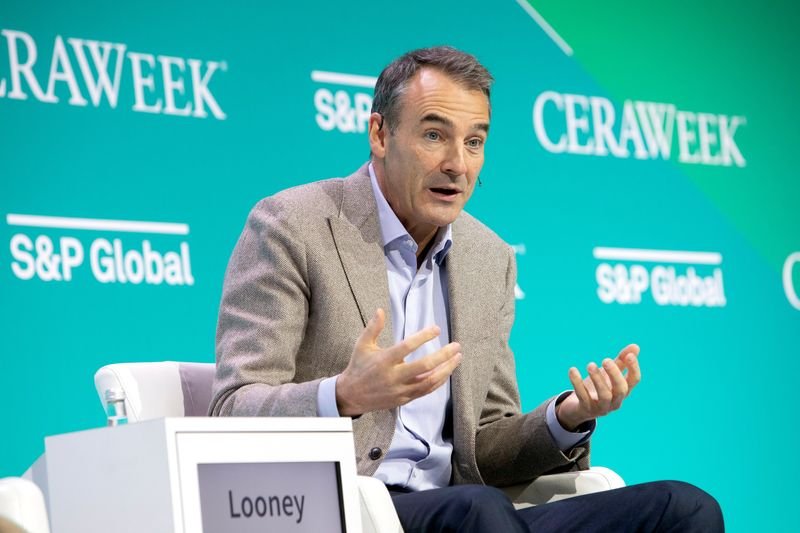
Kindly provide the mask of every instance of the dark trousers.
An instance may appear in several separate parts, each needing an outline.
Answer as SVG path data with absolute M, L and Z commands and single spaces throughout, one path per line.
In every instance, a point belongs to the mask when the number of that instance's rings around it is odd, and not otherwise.
M 711 533 L 724 531 L 721 509 L 715 499 L 695 486 L 678 481 L 662 481 L 636 485 L 602 492 L 584 495 L 517 511 L 503 492 L 496 488 L 478 485 L 461 485 L 419 492 L 402 492 L 389 487 L 401 523 L 406 533 L 419 532 L 556 532 L 698 532 Z

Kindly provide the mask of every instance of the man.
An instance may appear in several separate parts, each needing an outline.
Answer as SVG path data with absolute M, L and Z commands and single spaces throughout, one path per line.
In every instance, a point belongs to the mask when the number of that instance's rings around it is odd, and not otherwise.
M 546 401 L 532 413 L 521 414 L 513 357 L 508 342 L 514 315 L 515 261 L 511 248 L 463 210 L 481 171 L 490 118 L 490 74 L 474 57 L 446 46 L 409 52 L 389 65 L 378 78 L 369 125 L 370 162 L 351 176 L 293 188 L 261 201 L 253 210 L 230 261 L 221 304 L 217 343 L 218 370 L 211 410 L 212 415 L 275 416 L 352 416 L 359 474 L 377 477 L 389 486 L 401 522 L 407 531 L 468 530 L 496 531 L 605 530 L 722 530 L 722 516 L 714 499 L 690 485 L 664 482 L 635 486 L 518 511 L 496 487 L 524 482 L 543 474 L 588 468 L 589 440 L 596 418 L 617 409 L 640 380 L 637 345 L 628 345 L 616 359 L 590 364 L 585 380 L 575 367 L 567 373 L 574 389 Z

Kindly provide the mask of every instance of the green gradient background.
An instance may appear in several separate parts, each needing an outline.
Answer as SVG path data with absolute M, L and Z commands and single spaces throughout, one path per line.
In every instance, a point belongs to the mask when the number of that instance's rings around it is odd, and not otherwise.
M 110 362 L 165 359 L 212 361 L 215 323 L 224 267 L 250 207 L 260 198 L 297 183 L 353 172 L 368 154 L 364 135 L 320 131 L 315 122 L 314 91 L 326 85 L 310 81 L 311 69 L 376 76 L 388 60 L 413 47 L 449 43 L 475 53 L 496 75 L 492 128 L 483 180 L 468 209 L 511 243 L 526 245 L 519 259 L 519 284 L 527 297 L 519 302 L 512 343 L 517 354 L 519 382 L 526 410 L 568 386 L 566 370 L 614 353 L 630 341 L 641 344 L 644 381 L 622 410 L 600 421 L 594 440 L 593 464 L 611 466 L 630 483 L 677 478 L 699 485 L 721 500 L 729 531 L 786 531 L 800 470 L 793 458 L 798 436 L 794 365 L 800 344 L 800 312 L 789 306 L 780 281 L 783 261 L 800 247 L 796 158 L 799 136 L 793 111 L 797 92 L 798 11 L 791 2 L 772 3 L 767 7 L 741 2 L 649 4 L 536 1 L 532 3 L 575 50 L 567 57 L 515 1 L 471 2 L 352 2 L 335 6 L 320 2 L 269 8 L 254 2 L 139 2 L 134 6 L 111 6 L 101 2 L 13 2 L 0 7 L 0 27 L 30 33 L 39 45 L 38 79 L 46 78 L 55 35 L 122 42 L 137 52 L 227 61 L 228 71 L 214 75 L 212 91 L 229 118 L 224 121 L 133 113 L 131 79 L 125 76 L 117 110 L 0 99 L 0 308 L 0 424 L 0 475 L 18 475 L 43 451 L 43 436 L 104 424 L 91 379 L 95 369 Z M 735 136 L 748 167 L 704 167 L 669 161 L 645 161 L 550 154 L 538 144 L 531 123 L 532 101 L 544 90 L 608 97 L 620 105 L 626 99 L 673 103 L 680 109 L 748 117 Z M 5 225 L 6 213 L 19 213 L 188 223 L 194 287 L 102 285 L 93 280 L 86 263 L 69 284 L 18 280 L 11 274 L 8 241 L 19 230 Z M 594 246 L 721 252 L 728 306 L 720 308 L 657 307 L 648 296 L 637 306 L 603 305 L 596 296 Z M 48 236 L 74 235 L 87 247 L 93 237 L 118 237 L 131 246 L 148 237 L 157 247 L 178 248 L 176 237 L 47 230 Z M 8 73 L 5 42 L 0 42 L 0 78 Z M 795 268 L 795 284 L 800 289 L 800 268 Z

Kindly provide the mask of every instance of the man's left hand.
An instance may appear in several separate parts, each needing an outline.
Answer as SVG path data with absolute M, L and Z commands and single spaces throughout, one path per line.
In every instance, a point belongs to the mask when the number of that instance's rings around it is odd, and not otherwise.
M 641 381 L 641 373 L 638 362 L 639 348 L 635 343 L 625 347 L 614 360 L 606 357 L 599 368 L 593 361 L 587 367 L 589 376 L 584 379 L 576 367 L 570 368 L 568 376 L 575 390 L 557 406 L 556 413 L 559 422 L 566 429 L 572 431 L 585 422 L 605 415 L 619 408 L 631 391 Z

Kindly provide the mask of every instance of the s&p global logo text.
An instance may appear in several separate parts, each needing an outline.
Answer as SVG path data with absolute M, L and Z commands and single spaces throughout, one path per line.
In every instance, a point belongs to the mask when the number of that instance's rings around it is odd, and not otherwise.
M 39 102 L 55 104 L 61 101 L 55 90 L 62 86 L 69 92 L 68 105 L 83 107 L 90 105 L 98 108 L 105 99 L 111 109 L 117 108 L 122 78 L 132 83 L 134 100 L 131 109 L 136 112 L 203 118 L 211 116 L 219 120 L 226 120 L 226 115 L 212 92 L 210 85 L 215 73 L 228 70 L 225 61 L 213 61 L 137 52 L 128 49 L 126 44 L 78 38 L 64 38 L 57 34 L 53 42 L 49 70 L 46 78 L 38 78 L 34 72 L 41 48 L 29 33 L 2 28 L 0 46 L 5 45 L 8 57 L 8 72 L 0 71 L 0 97 L 12 100 L 26 100 L 31 96 Z
M 316 70 L 311 72 L 311 80 L 321 85 L 314 93 L 315 120 L 320 129 L 324 131 L 338 131 L 342 133 L 366 133 L 373 100 L 372 92 L 377 79 L 373 77 L 345 73 L 321 71 Z
M 92 238 L 87 244 L 75 235 L 90 235 L 94 232 L 133 234 L 172 235 L 184 236 L 189 234 L 189 225 L 172 223 L 75 218 L 16 214 L 8 214 L 6 218 L 9 226 L 22 228 L 12 235 L 9 245 L 12 260 L 9 265 L 14 276 L 24 281 L 36 279 L 46 282 L 72 282 L 76 272 L 88 265 L 94 280 L 104 284 L 112 284 L 192 286 L 195 282 L 192 272 L 189 244 L 182 240 L 167 247 L 155 247 L 149 238 L 126 239 L 106 236 Z M 68 230 L 75 234 L 64 234 Z
M 617 158 L 654 159 L 669 160 L 675 152 L 674 146 L 677 140 L 678 162 L 690 164 L 746 167 L 746 160 L 735 140 L 737 129 L 746 124 L 746 117 L 740 116 L 678 110 L 674 104 L 625 100 L 620 113 L 608 98 L 545 91 L 537 96 L 533 106 L 533 125 L 535 134 L 541 146 L 549 152 L 579 155 L 612 156 Z
M 649 293 L 654 303 L 661 306 L 725 307 L 726 301 L 722 269 L 722 255 L 715 252 L 698 252 L 598 247 L 593 250 L 594 257 L 600 261 L 595 271 L 598 298 L 605 304 L 641 304 L 644 295 Z

